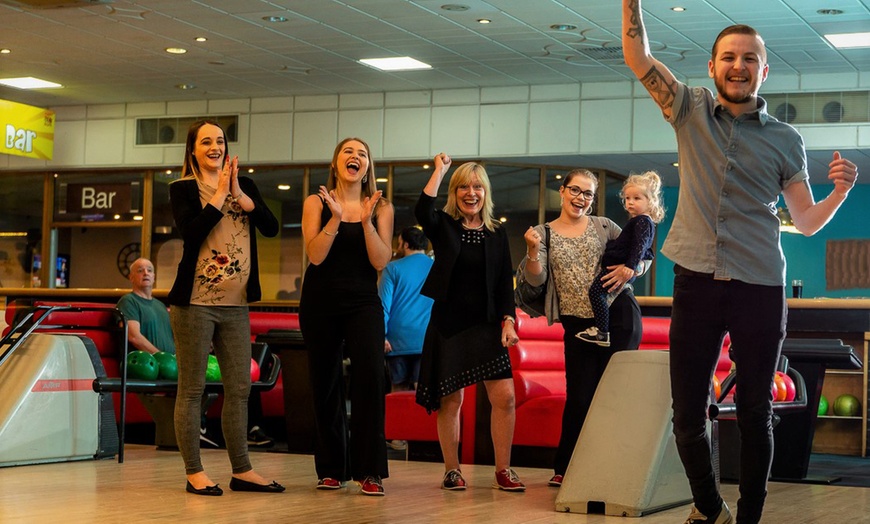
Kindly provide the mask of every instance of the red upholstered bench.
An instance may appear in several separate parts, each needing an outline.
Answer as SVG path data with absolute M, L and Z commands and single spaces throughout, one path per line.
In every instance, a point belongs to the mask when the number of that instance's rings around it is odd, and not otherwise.
M 518 310 L 516 327 L 520 342 L 509 349 L 516 393 L 516 423 L 513 445 L 552 448 L 557 447 L 561 429 L 561 419 L 565 401 L 565 382 L 563 332 L 561 324 L 548 325 L 544 317 L 532 318 Z M 437 441 L 437 431 L 434 415 L 427 415 L 424 409 L 415 403 L 413 392 L 390 393 L 386 397 L 386 438 L 413 441 Z M 669 348 L 670 317 L 642 317 L 643 333 L 639 350 L 665 350 Z M 474 399 L 468 395 L 468 389 L 462 415 L 462 463 L 473 463 L 473 443 L 476 411 Z M 730 343 L 726 336 L 716 374 L 721 379 L 728 375 L 731 365 L 727 350 Z

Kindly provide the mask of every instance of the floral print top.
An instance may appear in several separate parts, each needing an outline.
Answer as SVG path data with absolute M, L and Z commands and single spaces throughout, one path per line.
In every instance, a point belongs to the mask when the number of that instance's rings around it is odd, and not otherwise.
M 591 222 L 582 235 L 573 238 L 561 236 L 551 228 L 550 265 L 556 287 L 561 315 L 568 315 L 583 318 L 593 318 L 594 314 L 588 296 L 588 291 L 592 282 L 599 270 L 599 262 L 604 248 Z
M 206 240 L 200 247 L 198 260 L 196 265 L 194 284 L 190 303 L 200 305 L 238 306 L 247 304 L 246 288 L 251 269 L 251 259 L 250 222 L 247 214 L 228 196 L 221 209 L 224 214 L 223 218 L 211 231 Z M 216 189 L 198 181 L 199 194 L 203 207 L 212 198 Z

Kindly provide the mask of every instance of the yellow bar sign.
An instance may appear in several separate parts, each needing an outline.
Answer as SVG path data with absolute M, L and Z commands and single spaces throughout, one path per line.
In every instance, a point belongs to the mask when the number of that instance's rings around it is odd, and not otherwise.
M 0 153 L 46 160 L 51 160 L 53 155 L 55 112 L 50 110 L 4 100 L 0 100 L 0 121 L 4 135 L 4 141 L 0 145 Z

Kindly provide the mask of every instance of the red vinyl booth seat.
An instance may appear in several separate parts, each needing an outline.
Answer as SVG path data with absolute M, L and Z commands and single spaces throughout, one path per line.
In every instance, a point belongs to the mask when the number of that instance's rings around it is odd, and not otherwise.
M 19 319 L 24 310 L 36 306 L 68 306 L 91 309 L 83 311 L 55 311 L 42 325 L 61 326 L 56 328 L 40 327 L 37 331 L 85 335 L 94 342 L 108 377 L 120 377 L 120 356 L 123 351 L 123 332 L 116 323 L 120 315 L 113 304 L 85 302 L 62 302 L 23 300 L 15 300 L 6 307 L 5 320 L 8 326 L 3 332 L 4 336 Z M 272 329 L 299 329 L 298 313 L 259 312 L 251 311 L 250 316 L 252 342 L 258 334 L 267 332 Z M 276 386 L 270 390 L 261 392 L 263 415 L 267 417 L 284 417 L 284 404 L 282 378 L 280 374 Z M 154 421 L 135 393 L 128 393 L 127 398 L 126 423 L 150 423 Z M 113 401 L 117 420 L 120 416 L 120 393 L 113 393 Z M 209 410 L 209 416 L 216 417 L 220 416 L 220 407 L 219 403 Z
M 518 310 L 516 328 L 520 342 L 509 349 L 516 396 L 516 422 L 513 445 L 555 448 L 558 444 L 561 430 L 561 420 L 565 402 L 565 378 L 563 337 L 564 331 L 560 323 L 548 326 L 545 317 L 532 318 Z M 386 397 L 386 438 L 413 441 L 438 441 L 435 414 L 427 415 L 424 409 L 415 403 L 413 392 L 390 393 Z M 639 350 L 665 350 L 669 348 L 670 317 L 642 317 L 643 332 Z M 474 428 L 474 401 L 467 393 L 475 388 L 467 388 L 462 417 L 463 462 L 473 463 L 473 457 L 466 454 L 468 440 L 474 438 L 474 433 L 467 428 Z M 730 372 L 731 364 L 727 350 L 731 342 L 726 335 L 716 373 L 721 380 Z

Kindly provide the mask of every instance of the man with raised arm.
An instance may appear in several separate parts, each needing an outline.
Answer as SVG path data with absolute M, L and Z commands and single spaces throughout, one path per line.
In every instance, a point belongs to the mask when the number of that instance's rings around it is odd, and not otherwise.
M 743 25 L 728 26 L 716 37 L 707 69 L 717 91 L 688 86 L 677 80 L 670 70 L 651 55 L 639 0 L 622 0 L 622 43 L 626 63 L 641 81 L 676 132 L 680 175 L 679 201 L 673 224 L 661 252 L 676 263 L 670 339 L 670 368 L 676 444 L 691 487 L 694 505 L 686 523 L 732 524 L 732 515 L 717 489 L 705 423 L 710 384 L 725 332 L 730 333 L 738 376 L 736 383 L 737 419 L 741 436 L 740 457 L 740 497 L 736 508 L 740 523 L 757 523 L 761 519 L 773 453 L 771 385 L 785 333 L 787 307 L 784 294 L 785 262 L 780 243 L 776 204 L 781 193 L 797 227 L 805 235 L 813 235 L 832 218 L 849 193 L 858 175 L 856 166 L 835 152 L 827 173 L 834 186 L 829 196 L 815 203 L 808 181 L 806 154 L 802 138 L 794 128 L 768 115 L 766 102 L 757 94 L 769 71 L 764 41 L 753 28 Z

